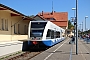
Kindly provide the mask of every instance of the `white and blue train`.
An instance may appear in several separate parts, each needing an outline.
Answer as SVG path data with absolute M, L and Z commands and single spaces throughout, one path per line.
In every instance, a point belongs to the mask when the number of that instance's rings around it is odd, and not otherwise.
M 46 47 L 50 47 L 60 42 L 65 39 L 65 35 L 64 37 L 65 33 L 65 30 L 62 28 L 49 21 L 30 21 L 28 31 L 28 40 L 26 44 L 28 47 L 28 48 L 39 47 L 40 48 L 45 46 Z M 23 49 L 25 49 L 25 47 L 23 44 Z

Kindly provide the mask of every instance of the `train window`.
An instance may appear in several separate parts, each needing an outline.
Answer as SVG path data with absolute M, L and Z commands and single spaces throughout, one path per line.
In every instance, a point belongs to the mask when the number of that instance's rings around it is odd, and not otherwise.
M 56 31 L 54 31 L 54 38 L 56 38 Z
M 44 28 L 45 27 L 47 22 L 31 22 L 31 28 Z
M 51 33 L 51 30 L 49 29 L 48 28 L 47 35 L 46 37 L 50 37 Z
M 51 34 L 51 39 L 54 39 L 54 31 L 52 29 Z
M 60 32 L 58 30 L 56 33 L 56 38 L 60 38 Z

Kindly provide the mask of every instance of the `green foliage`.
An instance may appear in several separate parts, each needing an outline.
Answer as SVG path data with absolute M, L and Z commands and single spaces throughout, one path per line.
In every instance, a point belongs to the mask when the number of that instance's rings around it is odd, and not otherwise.
M 86 31 L 82 32 L 85 34 L 90 34 L 90 30 Z
M 28 16 L 31 18 L 32 18 L 35 16 L 33 15 Z
M 70 20 L 68 20 L 68 29 L 74 29 L 74 27 Z
M 82 32 L 78 33 L 81 34 L 90 34 L 90 28 L 89 30 Z

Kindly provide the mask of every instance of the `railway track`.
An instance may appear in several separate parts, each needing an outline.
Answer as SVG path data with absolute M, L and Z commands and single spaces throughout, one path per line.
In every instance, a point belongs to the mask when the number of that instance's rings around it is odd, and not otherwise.
M 36 52 L 21 52 L 18 54 L 19 53 L 10 55 L 0 58 L 0 60 L 28 60 L 34 57 L 44 51 L 40 51 Z

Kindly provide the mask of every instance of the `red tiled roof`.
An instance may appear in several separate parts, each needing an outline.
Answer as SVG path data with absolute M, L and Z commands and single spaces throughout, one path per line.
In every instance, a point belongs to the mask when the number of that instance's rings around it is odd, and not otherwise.
M 45 18 L 52 18 L 52 17 L 56 19 L 56 21 L 64 21 L 62 20 L 67 21 L 68 19 L 68 13 L 66 12 L 55 12 L 51 13 L 45 12 L 41 12 L 43 13 L 39 13 L 38 15 L 43 16 Z
M 59 26 L 67 26 L 68 22 L 67 24 L 67 21 L 59 21 L 61 22 L 57 21 L 50 21 Z
M 54 17 L 55 17 L 57 21 L 67 21 L 68 19 L 68 13 L 66 12 L 56 12 L 55 14 L 54 12 Z
M 50 12 L 52 13 L 48 12 L 43 12 L 42 10 L 42 13 L 38 13 L 39 16 L 41 16 L 46 19 L 49 18 L 54 18 L 56 20 L 51 20 L 52 22 L 59 26 L 67 26 L 68 24 L 68 12 Z

